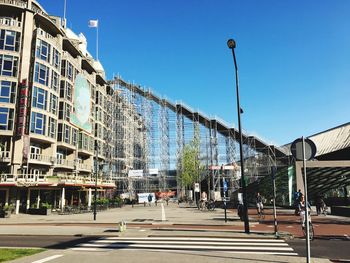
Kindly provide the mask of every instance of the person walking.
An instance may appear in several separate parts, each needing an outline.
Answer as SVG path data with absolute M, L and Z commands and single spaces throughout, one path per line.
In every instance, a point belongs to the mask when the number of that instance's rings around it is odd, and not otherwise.
M 150 193 L 148 196 L 148 201 L 150 207 L 153 199 L 153 195 Z
M 261 215 L 263 212 L 263 199 L 259 192 L 258 192 L 256 196 L 256 206 L 258 215 Z

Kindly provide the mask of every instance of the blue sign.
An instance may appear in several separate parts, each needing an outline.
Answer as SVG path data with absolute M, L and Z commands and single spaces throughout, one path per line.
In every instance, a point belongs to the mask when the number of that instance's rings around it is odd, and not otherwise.
M 226 192 L 228 187 L 227 188 L 227 183 L 224 179 L 223 183 L 223 187 L 225 192 Z

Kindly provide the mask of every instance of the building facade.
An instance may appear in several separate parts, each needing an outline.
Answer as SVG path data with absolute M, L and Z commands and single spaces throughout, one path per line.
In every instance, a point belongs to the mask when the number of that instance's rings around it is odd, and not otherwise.
M 67 205 L 80 205 L 91 206 L 93 190 L 97 181 L 98 196 L 104 196 L 109 189 L 115 189 L 115 164 L 117 159 L 116 140 L 123 140 L 116 136 L 116 115 L 120 115 L 115 106 L 121 103 L 117 93 L 107 84 L 103 68 L 99 61 L 94 60 L 87 50 L 87 41 L 83 34 L 77 35 L 65 26 L 65 21 L 58 17 L 49 16 L 37 1 L 0 0 L 0 201 L 1 205 L 14 205 L 17 213 L 32 207 L 38 207 L 43 203 L 49 203 L 55 208 L 63 209 Z

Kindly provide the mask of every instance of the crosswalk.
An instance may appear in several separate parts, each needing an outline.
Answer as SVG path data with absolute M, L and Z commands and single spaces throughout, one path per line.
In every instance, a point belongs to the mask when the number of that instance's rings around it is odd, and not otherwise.
M 232 253 L 257 254 L 285 255 L 292 256 L 298 255 L 284 240 L 263 238 L 264 239 L 232 238 L 216 238 L 194 237 L 106 237 L 78 244 L 71 250 L 80 251 L 108 251 L 118 249 L 147 250 L 178 251 L 198 251 Z

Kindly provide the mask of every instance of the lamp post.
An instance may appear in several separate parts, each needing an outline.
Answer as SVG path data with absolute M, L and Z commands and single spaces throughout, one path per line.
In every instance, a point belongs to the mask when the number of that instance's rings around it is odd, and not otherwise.
M 241 173 L 241 185 L 243 193 L 243 213 L 244 221 L 245 233 L 250 233 L 249 226 L 248 212 L 247 201 L 247 195 L 245 182 L 244 171 L 243 145 L 243 140 L 241 124 L 241 113 L 242 111 L 240 107 L 239 91 L 238 72 L 237 64 L 236 59 L 235 52 L 234 50 L 236 46 L 236 42 L 232 39 L 229 39 L 227 42 L 228 47 L 232 50 L 233 57 L 234 61 L 235 70 L 236 90 L 237 104 L 238 118 L 239 136 L 240 134 L 239 145 L 240 151 Z
M 98 142 L 99 141 L 95 140 L 95 178 L 94 195 L 94 209 L 93 213 L 94 217 L 94 221 L 96 221 L 97 209 L 97 188 L 98 170 Z

